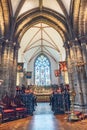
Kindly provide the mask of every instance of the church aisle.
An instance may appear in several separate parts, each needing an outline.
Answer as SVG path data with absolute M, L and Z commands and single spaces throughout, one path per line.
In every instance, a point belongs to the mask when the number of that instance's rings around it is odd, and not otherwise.
M 86 120 L 71 123 L 66 121 L 65 119 L 64 121 L 64 117 L 67 115 L 56 115 L 55 117 L 51 110 L 49 103 L 38 103 L 38 106 L 36 107 L 36 111 L 35 111 L 33 116 L 30 116 L 26 118 L 22 119 L 9 122 L 0 124 L 0 130 L 87 130 L 87 119 L 84 119 Z
M 52 110 L 51 112 L 51 108 L 49 104 L 50 103 L 39 103 L 37 108 L 36 109 L 36 110 L 32 119 L 32 121 L 29 126 L 29 130 L 64 130 L 60 124 L 57 120 L 55 116 L 54 117 Z

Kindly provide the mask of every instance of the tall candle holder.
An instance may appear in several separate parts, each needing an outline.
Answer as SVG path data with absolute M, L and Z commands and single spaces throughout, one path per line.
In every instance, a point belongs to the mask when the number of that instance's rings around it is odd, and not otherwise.
M 75 113 L 74 112 L 74 103 L 76 94 L 75 90 L 71 90 L 73 91 L 70 91 L 70 95 L 71 107 L 71 111 L 69 115 L 68 116 L 68 121 L 78 121 L 79 119 Z

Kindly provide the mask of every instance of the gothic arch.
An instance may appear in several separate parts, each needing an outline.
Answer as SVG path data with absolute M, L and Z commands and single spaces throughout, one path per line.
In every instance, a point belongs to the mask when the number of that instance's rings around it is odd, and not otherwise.
M 18 41 L 19 43 L 24 33 L 31 27 L 37 23 L 42 21 L 42 22 L 47 24 L 51 26 L 58 31 L 58 32 L 61 36 L 63 40 L 64 41 L 68 41 L 70 38 L 70 36 L 67 24 L 65 21 L 65 18 L 63 16 L 56 13 L 52 11 L 45 8 L 44 8 L 42 12 L 40 13 L 38 9 L 35 9 L 30 12 L 29 12 L 26 14 L 24 14 L 17 19 L 16 27 L 15 30 L 16 30 L 15 33 L 15 38 L 19 40 Z

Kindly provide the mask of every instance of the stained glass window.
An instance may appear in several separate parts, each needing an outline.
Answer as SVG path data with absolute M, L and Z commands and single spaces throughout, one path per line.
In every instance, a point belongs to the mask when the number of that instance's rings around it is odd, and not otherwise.
M 38 56 L 35 61 L 35 85 L 42 86 L 49 86 L 50 84 L 50 63 L 49 59 L 44 55 L 42 54 Z

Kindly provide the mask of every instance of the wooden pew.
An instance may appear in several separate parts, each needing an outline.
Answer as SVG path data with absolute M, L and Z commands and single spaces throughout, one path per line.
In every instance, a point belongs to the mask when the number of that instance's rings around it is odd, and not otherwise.
M 2 115 L 2 123 L 4 120 L 8 120 L 15 119 L 15 115 L 16 113 L 14 108 L 12 107 L 11 102 L 11 98 L 6 94 L 2 99 L 0 102 L 0 111 Z

